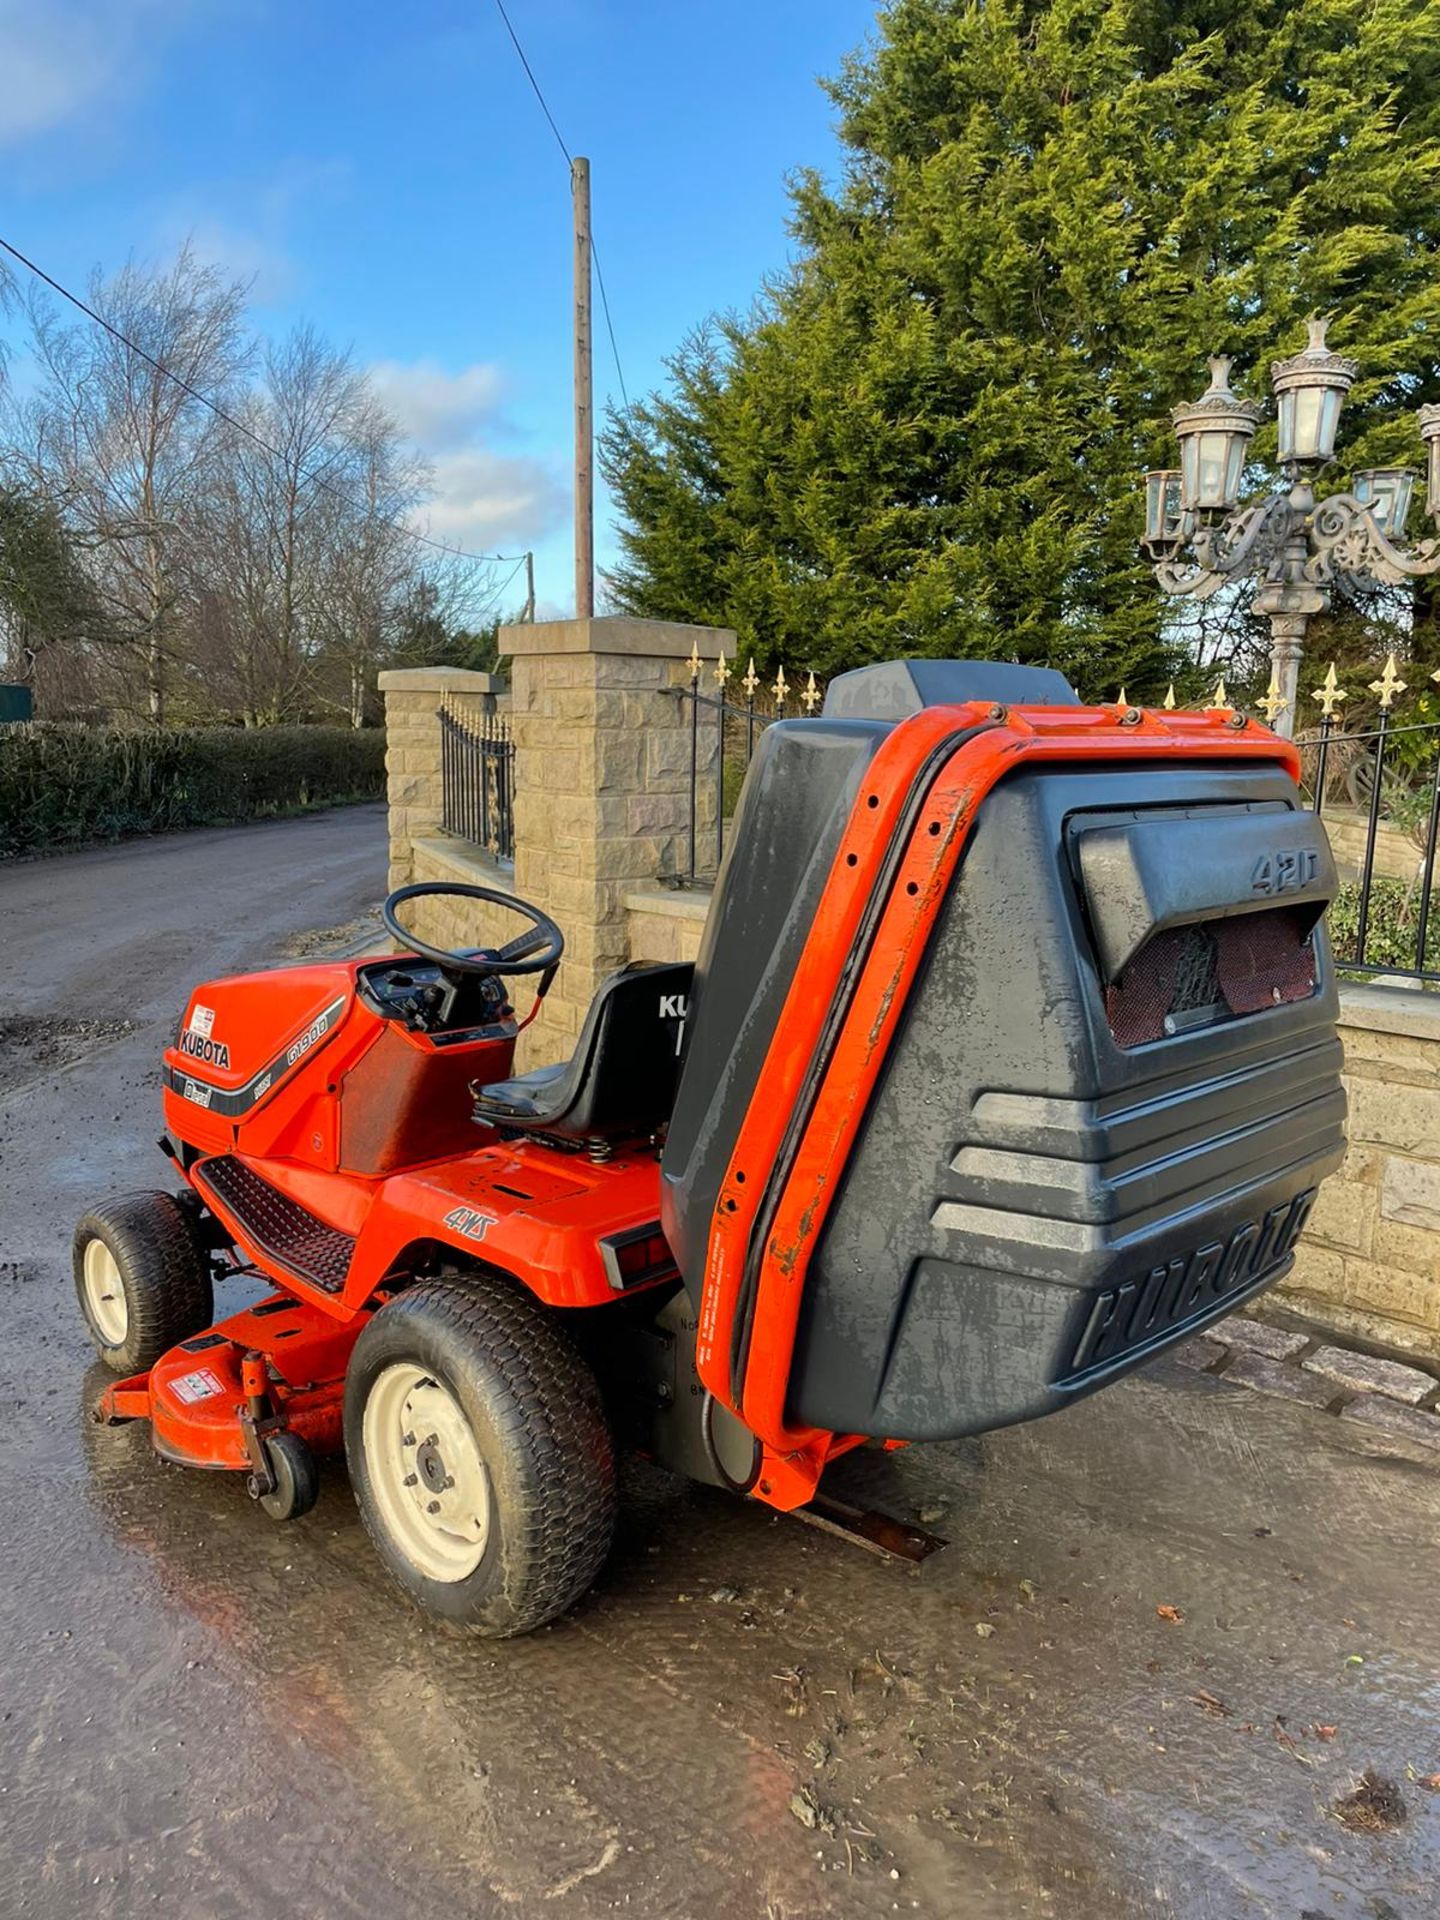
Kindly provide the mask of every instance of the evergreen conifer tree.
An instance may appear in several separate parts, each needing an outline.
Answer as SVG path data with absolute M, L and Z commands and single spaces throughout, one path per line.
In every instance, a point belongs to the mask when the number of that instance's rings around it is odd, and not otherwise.
M 1141 469 L 1175 463 L 1168 409 L 1203 389 L 1205 351 L 1233 353 L 1242 389 L 1264 395 L 1270 358 L 1300 347 L 1307 313 L 1332 312 L 1331 342 L 1362 362 L 1341 433 L 1346 464 L 1420 460 L 1411 409 L 1439 395 L 1440 7 L 1423 0 L 896 0 L 879 15 L 878 36 L 831 84 L 845 160 L 838 188 L 807 172 L 793 185 L 797 264 L 745 317 L 712 322 L 679 349 L 668 389 L 610 420 L 602 455 L 626 522 L 612 594 L 626 612 L 735 626 L 747 651 L 825 672 L 907 652 L 1011 657 L 1060 665 L 1088 696 L 1156 694 L 1183 660 L 1174 620 L 1138 555 Z M 1255 442 L 1256 479 L 1274 445 L 1272 426 Z

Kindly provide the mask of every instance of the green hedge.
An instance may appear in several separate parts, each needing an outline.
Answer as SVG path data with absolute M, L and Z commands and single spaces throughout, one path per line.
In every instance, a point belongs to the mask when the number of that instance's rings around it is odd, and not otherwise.
M 383 795 L 385 783 L 383 730 L 317 726 L 289 726 L 255 729 L 202 728 L 143 731 L 106 730 L 65 723 L 0 727 L 0 858 L 139 834 L 234 823 Z
M 1369 966 L 1390 967 L 1403 972 L 1415 968 L 1421 888 L 1391 877 L 1377 876 L 1372 882 L 1366 928 L 1365 959 Z M 1326 916 L 1337 965 L 1344 973 L 1344 961 L 1354 954 L 1359 921 L 1360 886 L 1355 882 L 1344 882 Z M 1426 968 L 1440 971 L 1440 885 L 1434 889 L 1426 931 Z

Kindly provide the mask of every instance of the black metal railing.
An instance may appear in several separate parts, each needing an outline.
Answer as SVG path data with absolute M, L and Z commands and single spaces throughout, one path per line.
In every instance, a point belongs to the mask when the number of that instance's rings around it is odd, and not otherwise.
M 1316 812 L 1325 819 L 1342 878 L 1341 890 L 1328 915 L 1336 966 L 1359 977 L 1394 976 L 1429 986 L 1440 985 L 1440 889 L 1437 885 L 1437 854 L 1440 850 L 1440 700 L 1426 688 L 1410 707 L 1395 708 L 1397 696 L 1407 691 L 1391 657 L 1382 676 L 1369 684 L 1379 703 L 1372 722 L 1357 728 L 1342 727 L 1337 709 L 1348 696 L 1331 670 L 1325 686 L 1314 696 L 1323 706 L 1319 726 L 1296 736 L 1302 757 L 1302 783 Z
M 1342 726 L 1338 707 L 1349 697 L 1331 670 L 1325 686 L 1313 696 L 1322 709 L 1319 725 L 1297 733 L 1304 789 L 1311 805 L 1327 820 L 1342 884 L 1328 919 L 1336 965 L 1348 975 L 1396 977 L 1425 986 L 1440 986 L 1440 698 L 1440 672 L 1429 676 L 1402 707 L 1395 703 L 1407 690 L 1392 657 L 1380 678 L 1370 683 L 1367 719 L 1357 727 Z M 676 869 L 660 876 L 671 885 L 708 885 L 718 871 L 739 790 L 760 733 L 777 719 L 815 712 L 823 698 L 812 673 L 801 688 L 791 686 L 781 668 L 772 686 L 763 686 L 752 663 L 739 680 L 724 657 L 711 664 L 691 657 L 689 685 L 675 690 L 687 709 L 690 749 L 688 835 Z M 1221 681 L 1206 704 L 1212 710 L 1234 706 Z M 1272 688 L 1271 703 L 1258 702 L 1262 715 L 1279 704 Z M 1173 688 L 1164 705 L 1175 706 Z
M 515 748 L 505 716 L 491 712 L 476 716 L 461 713 L 447 702 L 440 710 L 442 797 L 442 827 L 447 831 L 507 863 L 514 859 L 513 809 Z
M 791 686 L 781 665 L 772 684 L 762 683 L 752 660 L 741 677 L 722 653 L 714 664 L 703 661 L 696 650 L 690 658 L 690 684 L 674 690 L 686 707 L 689 736 L 689 803 L 686 845 L 677 869 L 660 875 L 668 885 L 709 885 L 719 870 L 729 825 L 759 735 L 776 720 L 815 713 L 824 698 L 814 672 L 805 673 L 803 685 Z

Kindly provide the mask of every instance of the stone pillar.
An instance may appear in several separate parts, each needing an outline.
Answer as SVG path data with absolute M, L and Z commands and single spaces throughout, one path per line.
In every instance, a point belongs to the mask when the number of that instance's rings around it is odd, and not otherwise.
M 691 706 L 669 691 L 689 686 L 692 649 L 712 667 L 720 650 L 733 659 L 736 636 L 727 630 L 623 618 L 590 618 L 502 628 L 499 648 L 512 664 L 510 721 L 516 744 L 515 891 L 551 913 L 566 933 L 567 955 L 539 1020 L 526 1036 L 525 1061 L 560 1058 L 571 1049 L 598 983 L 629 960 L 627 895 L 636 885 L 682 869 L 688 848 L 691 796 Z M 700 728 L 699 823 L 713 825 L 714 721 Z
M 504 676 L 456 668 L 427 667 L 381 672 L 378 683 L 385 700 L 387 789 L 390 845 L 389 884 L 391 891 L 414 880 L 414 842 L 439 832 L 442 808 L 439 710 L 448 698 L 460 709 L 479 714 L 502 705 L 509 686 Z

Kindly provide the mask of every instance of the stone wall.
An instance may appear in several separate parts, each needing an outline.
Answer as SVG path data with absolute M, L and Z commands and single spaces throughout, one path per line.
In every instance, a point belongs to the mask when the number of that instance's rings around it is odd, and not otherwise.
M 1342 1332 L 1440 1358 L 1440 995 L 1389 987 L 1342 987 L 1342 1026 L 1349 1103 L 1349 1147 L 1343 1168 L 1322 1189 L 1294 1269 L 1274 1298 Z
M 692 739 L 688 704 L 676 694 L 689 684 L 692 649 L 711 662 L 722 649 L 733 659 L 733 633 L 626 618 L 534 624 L 500 630 L 501 653 L 510 659 L 508 715 L 515 744 L 514 869 L 502 868 L 478 849 L 441 833 L 440 706 L 492 703 L 504 684 L 489 676 L 444 669 L 397 671 L 380 676 L 388 714 L 391 888 L 422 879 L 464 881 L 517 894 L 553 916 L 566 932 L 566 960 L 537 1020 L 521 1039 L 520 1066 L 527 1068 L 569 1053 L 598 984 L 633 956 L 628 896 L 683 868 L 690 824 Z M 511 936 L 520 923 L 476 904 L 441 899 L 410 908 L 407 924 L 434 945 L 472 946 Z M 708 728 L 699 733 L 694 801 L 697 832 L 714 832 L 715 742 Z M 523 1014 L 529 999 L 522 982 L 515 997 Z
M 653 888 L 636 890 L 625 895 L 629 957 L 657 962 L 694 961 L 697 957 L 710 902 L 707 892 Z
M 508 684 L 498 675 L 450 668 L 388 670 L 378 677 L 385 702 L 390 855 L 389 884 L 392 890 L 424 876 L 414 871 L 414 843 L 441 830 L 441 737 L 438 717 L 442 704 L 449 701 L 459 712 L 477 717 L 508 702 Z

